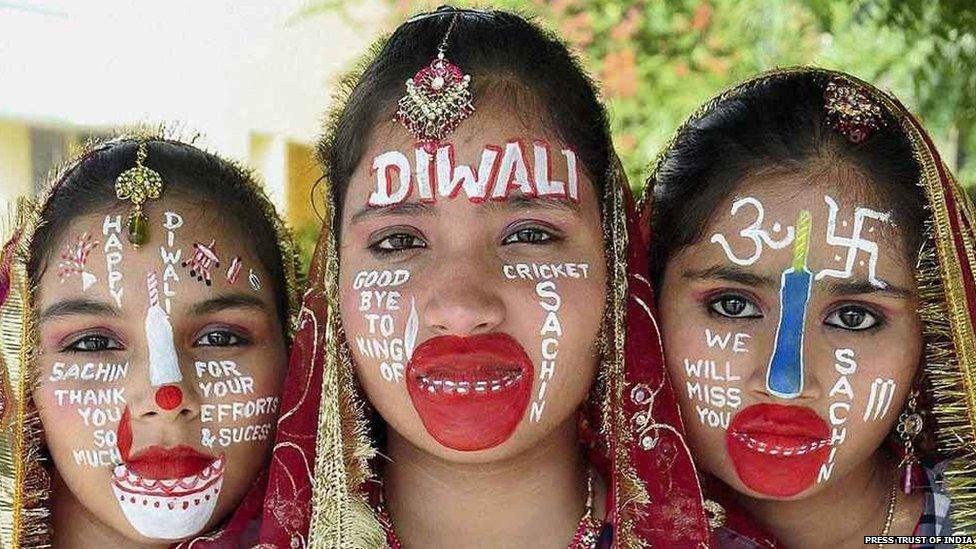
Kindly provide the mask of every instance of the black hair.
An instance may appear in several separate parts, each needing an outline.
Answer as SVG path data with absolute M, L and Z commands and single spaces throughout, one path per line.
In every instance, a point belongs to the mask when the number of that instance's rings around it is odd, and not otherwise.
M 607 115 L 597 96 L 596 88 L 567 48 L 558 38 L 521 16 L 503 11 L 478 11 L 442 7 L 436 11 L 415 17 L 398 27 L 355 83 L 341 112 L 335 114 L 330 134 L 319 142 L 318 155 L 330 184 L 339 220 L 347 188 L 378 120 L 392 118 L 398 98 L 404 94 L 405 81 L 431 62 L 452 21 L 456 19 L 446 50 L 446 57 L 471 76 L 471 88 L 476 109 L 480 99 L 492 92 L 501 93 L 503 101 L 517 101 L 520 92 L 543 109 L 545 121 L 550 124 L 557 136 L 574 149 L 582 167 L 596 186 L 597 196 L 601 198 L 612 151 Z
M 274 223 L 265 215 L 267 200 L 255 186 L 250 173 L 228 161 L 185 143 L 162 140 L 148 140 L 144 165 L 159 173 L 164 183 L 163 198 L 184 199 L 200 212 L 208 211 L 235 226 L 241 234 L 249 237 L 256 256 L 271 277 L 275 296 L 275 305 L 284 330 L 288 325 L 288 297 L 283 264 L 289 258 L 282 258 Z M 75 166 L 61 176 L 61 180 L 41 213 L 41 221 L 32 239 L 28 271 L 32 284 L 37 285 L 56 252 L 53 248 L 75 218 L 92 213 L 117 209 L 127 213 L 132 203 L 120 201 L 116 196 L 115 181 L 120 173 L 135 166 L 138 141 L 120 139 L 95 148 L 77 162 Z
M 817 162 L 827 166 L 845 166 L 866 177 L 875 196 L 886 201 L 901 232 L 908 254 L 918 250 L 926 216 L 924 191 L 919 187 L 920 170 L 907 137 L 891 113 L 882 113 L 883 125 L 857 144 L 834 128 L 825 110 L 825 92 L 831 73 L 810 71 L 787 73 L 756 81 L 719 98 L 704 113 L 688 122 L 678 133 L 672 146 L 659 161 L 658 169 L 648 182 L 648 190 L 653 191 L 651 269 L 656 285 L 660 285 L 668 260 L 681 250 L 699 241 L 714 212 L 746 178 L 761 173 L 804 173 Z

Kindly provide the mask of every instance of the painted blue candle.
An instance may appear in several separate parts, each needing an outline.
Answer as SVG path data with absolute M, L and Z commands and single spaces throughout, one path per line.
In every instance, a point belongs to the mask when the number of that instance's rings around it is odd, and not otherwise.
M 782 272 L 780 295 L 780 316 L 773 351 L 767 372 L 766 383 L 768 392 L 780 398 L 796 398 L 801 394 L 803 387 L 804 370 L 803 365 L 803 339 L 807 304 L 810 297 L 812 276 L 806 265 L 809 245 L 810 227 L 810 213 L 805 210 L 800 212 L 796 228 L 796 236 L 794 241 L 792 266 Z

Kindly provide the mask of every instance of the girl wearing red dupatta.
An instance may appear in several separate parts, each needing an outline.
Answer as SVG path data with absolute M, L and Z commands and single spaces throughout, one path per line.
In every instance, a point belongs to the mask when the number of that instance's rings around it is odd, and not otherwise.
M 823 547 L 896 542 L 894 536 L 919 536 L 901 541 L 921 546 L 971 544 L 976 531 L 973 503 L 976 413 L 972 380 L 976 361 L 973 209 L 968 197 L 953 179 L 918 120 L 890 95 L 849 75 L 820 69 L 802 68 L 766 73 L 737 86 L 710 101 L 681 128 L 652 174 L 654 244 L 652 250 L 668 367 L 677 386 L 696 460 L 710 478 L 706 492 L 729 510 L 729 522 L 717 533 L 723 547 L 772 546 L 773 539 L 742 534 L 732 508 L 740 508 L 788 546 Z
M 238 547 L 253 540 L 287 357 L 290 317 L 297 308 L 297 256 L 288 231 L 249 171 L 159 130 L 127 133 L 103 142 L 93 142 L 59 170 L 38 200 L 22 199 L 0 260 L 0 413 L 3 429 L 0 438 L 0 543 L 5 547 Z
M 404 22 L 347 83 L 320 147 L 329 206 L 300 315 L 271 468 L 261 531 L 262 547 L 412 547 L 445 546 L 696 547 L 708 544 L 706 517 L 671 386 L 663 370 L 642 239 L 628 187 L 612 152 L 605 115 L 591 84 L 561 42 L 514 14 L 445 8 Z

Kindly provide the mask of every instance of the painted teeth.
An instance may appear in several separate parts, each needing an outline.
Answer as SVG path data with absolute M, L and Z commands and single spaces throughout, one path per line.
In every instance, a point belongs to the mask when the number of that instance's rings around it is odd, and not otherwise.
M 484 394 L 491 392 L 496 392 L 514 385 L 522 379 L 522 371 L 507 374 L 499 379 L 475 381 L 457 381 L 446 379 L 434 379 L 427 376 L 419 376 L 418 381 L 421 389 L 433 394 L 467 394 L 471 393 Z
M 763 442 L 757 440 L 744 433 L 733 433 L 734 437 L 741 442 L 745 443 L 748 448 L 755 450 L 759 453 L 771 455 L 793 456 L 797 456 L 816 451 L 831 444 L 829 440 L 823 440 L 816 442 L 802 445 L 798 447 L 789 446 L 769 445 Z

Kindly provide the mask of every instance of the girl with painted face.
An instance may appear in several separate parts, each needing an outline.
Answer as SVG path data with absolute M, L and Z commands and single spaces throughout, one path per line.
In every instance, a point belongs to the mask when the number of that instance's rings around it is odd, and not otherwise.
M 972 470 L 974 442 L 971 376 L 975 363 L 973 331 L 976 305 L 973 271 L 973 211 L 916 119 L 893 97 L 848 75 L 813 68 L 768 73 L 731 89 L 709 103 L 680 130 L 649 180 L 653 188 L 654 268 L 659 294 L 667 366 L 676 385 L 698 464 L 716 479 L 711 495 L 739 505 L 783 543 L 795 547 L 860 546 L 868 535 L 946 535 L 951 532 L 973 534 Z M 721 534 L 723 540 L 744 542 L 731 523 Z
M 194 146 L 156 135 L 125 136 L 92 146 L 64 167 L 38 201 L 22 201 L 14 234 L 4 250 L 0 282 L 0 314 L 3 324 L 4 408 L 4 483 L 8 488 L 2 533 L 4 547 L 31 547 L 50 542 L 56 547 L 153 547 L 194 540 L 193 547 L 235 546 L 256 515 L 263 488 L 258 480 L 271 450 L 287 356 L 288 319 L 293 302 L 297 304 L 295 255 L 286 230 L 248 171 Z
M 642 245 L 627 185 L 613 156 L 605 114 L 592 85 L 563 44 L 515 14 L 443 8 L 403 23 L 350 80 L 318 150 L 326 172 L 329 212 L 313 265 L 292 359 L 297 390 L 285 393 L 261 533 L 267 547 L 495 547 L 580 547 L 697 546 L 708 539 L 700 494 L 655 335 Z

